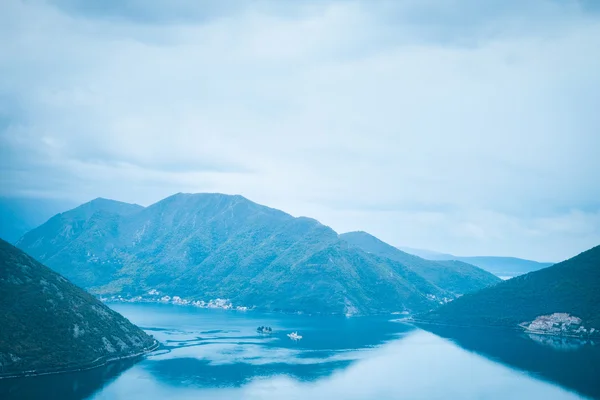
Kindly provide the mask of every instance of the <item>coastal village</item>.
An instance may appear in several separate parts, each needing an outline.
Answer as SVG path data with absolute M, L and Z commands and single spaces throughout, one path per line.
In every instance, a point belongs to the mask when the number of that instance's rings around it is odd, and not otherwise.
M 158 290 L 153 289 L 142 295 L 131 297 L 122 297 L 121 295 L 106 297 L 100 297 L 100 301 L 106 302 L 144 303 L 158 303 L 180 305 L 187 305 L 202 308 L 218 309 L 242 311 L 247 311 L 252 308 L 245 306 L 234 306 L 230 300 L 218 298 L 206 301 L 202 300 L 188 300 L 175 295 L 173 296 L 161 294 Z
M 551 335 L 580 337 L 587 336 L 597 336 L 600 332 L 593 328 L 588 329 L 583 325 L 583 321 L 579 318 L 566 313 L 554 313 L 552 314 L 539 316 L 533 321 L 520 324 L 527 332 L 531 333 Z

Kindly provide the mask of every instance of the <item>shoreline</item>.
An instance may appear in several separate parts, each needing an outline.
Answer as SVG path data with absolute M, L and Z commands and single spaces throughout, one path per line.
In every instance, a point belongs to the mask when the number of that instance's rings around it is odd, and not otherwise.
M 19 372 L 20 373 L 14 373 L 10 375 L 4 375 L 0 374 L 0 380 L 5 379 L 10 379 L 28 377 L 35 377 L 39 376 L 59 374 L 86 371 L 101 367 L 113 362 L 142 356 L 156 350 L 160 347 L 160 342 L 154 338 L 154 344 L 151 346 L 137 353 L 119 357 L 109 358 L 98 364 L 94 364 L 102 357 L 96 359 L 84 366 L 67 369 L 42 372 L 35 372 L 35 370 Z
M 214 307 L 200 307 L 193 304 L 185 304 L 169 302 L 153 301 L 135 301 L 113 300 L 106 300 L 97 298 L 104 304 L 110 307 L 110 305 L 155 305 L 179 307 L 202 310 L 210 310 L 222 312 L 247 313 L 254 313 L 278 315 L 314 317 L 342 317 L 347 318 L 380 317 L 390 316 L 393 317 L 407 315 L 403 312 L 393 311 L 388 311 L 373 313 L 359 313 L 351 314 L 340 312 L 313 312 L 298 310 L 293 311 L 287 310 L 281 310 L 267 309 L 255 306 L 242 310 L 234 308 Z
M 549 332 L 544 332 L 531 330 L 523 326 L 519 325 L 513 327 L 509 326 L 483 325 L 464 325 L 443 323 L 420 320 L 410 318 L 400 319 L 397 321 L 415 324 L 444 326 L 458 328 L 481 328 L 501 330 L 508 330 L 530 334 L 542 335 L 560 338 L 583 339 L 600 339 L 600 336 L 584 336 L 560 334 L 557 334 Z

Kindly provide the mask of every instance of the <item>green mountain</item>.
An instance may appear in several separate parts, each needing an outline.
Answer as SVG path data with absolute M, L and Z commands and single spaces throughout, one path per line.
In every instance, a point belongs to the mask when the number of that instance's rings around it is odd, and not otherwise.
M 220 306 L 230 304 L 216 299 L 226 299 L 235 306 L 290 312 L 363 314 L 403 311 L 417 312 L 432 309 L 444 301 L 455 297 L 454 293 L 431 282 L 401 262 L 367 253 L 339 238 L 335 231 L 310 218 L 295 218 L 283 212 L 254 203 L 242 197 L 217 194 L 176 194 L 145 208 L 136 209 L 108 201 L 95 201 L 54 217 L 45 224 L 29 232 L 18 242 L 18 246 L 78 284 L 103 297 L 119 296 L 140 301 L 158 300 L 167 295 L 163 301 L 192 302 L 204 302 Z
M 72 269 L 73 263 L 88 261 L 92 263 L 98 262 L 103 263 L 96 255 L 110 250 L 110 239 L 115 235 L 121 217 L 133 214 L 144 209 L 141 206 L 99 198 L 68 211 L 54 216 L 42 225 L 26 234 L 17 241 L 16 245 L 43 263 L 49 266 L 81 287 L 88 288 L 89 282 L 101 279 L 104 275 L 112 273 L 109 265 L 99 269 L 80 268 Z M 31 235 L 32 231 L 38 233 L 43 236 Z M 35 240 L 30 242 L 34 236 Z
M 40 225 L 57 213 L 72 208 L 74 204 L 70 202 L 50 199 L 36 199 L 24 198 L 0 197 L 0 238 L 9 242 L 13 243 L 28 231 Z
M 7 242 L 0 240 L 0 320 L 2 324 L 0 331 L 0 376 L 24 373 L 37 373 L 86 368 L 103 364 L 109 360 L 139 354 L 154 346 L 156 341 L 120 315 L 104 305 L 95 298 Z
M 475 266 L 458 261 L 444 261 L 436 262 L 424 259 L 404 252 L 390 245 L 367 233 L 358 231 L 341 234 L 340 238 L 368 253 L 391 259 L 400 263 L 439 287 L 451 292 L 456 295 L 473 292 L 495 284 L 501 281 L 498 277 Z
M 474 265 L 489 272 L 501 277 L 513 277 L 545 268 L 554 264 L 552 263 L 540 262 L 524 259 L 512 257 L 484 256 L 470 256 L 462 257 L 444 253 L 440 253 L 428 250 L 401 247 L 402 251 L 433 261 L 446 261 L 455 260 Z
M 458 299 L 418 318 L 424 321 L 456 325 L 481 326 L 485 325 L 515 327 L 523 323 L 531 329 L 548 333 L 565 328 L 563 333 L 575 333 L 567 325 L 571 324 L 578 329 L 583 326 L 589 334 L 592 327 L 597 334 L 600 329 L 600 245 L 570 259 L 547 268 L 514 278 L 475 293 L 465 295 Z M 573 322 L 563 313 L 582 320 Z M 552 316 L 547 318 L 537 318 L 543 316 Z M 536 321 L 534 325 L 528 323 Z

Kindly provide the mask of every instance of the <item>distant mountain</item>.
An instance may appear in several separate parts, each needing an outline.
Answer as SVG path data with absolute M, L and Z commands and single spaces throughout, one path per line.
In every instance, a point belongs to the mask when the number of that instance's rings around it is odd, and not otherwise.
M 443 253 L 439 253 L 434 251 L 404 247 L 400 247 L 406 252 L 430 260 L 438 261 L 447 260 L 452 260 L 461 261 L 476 266 L 501 277 L 512 277 L 538 270 L 551 266 L 553 263 L 540 262 L 512 257 L 480 256 L 470 256 L 464 257 Z
M 553 265 L 553 263 L 540 262 L 512 257 L 477 256 L 473 256 L 469 257 L 458 257 L 457 260 L 469 263 L 478 266 L 499 276 L 504 277 L 512 277 L 543 269 Z
M 140 301 L 157 300 L 167 295 L 163 301 L 196 302 L 201 305 L 226 307 L 230 304 L 221 299 L 228 299 L 234 307 L 255 307 L 266 310 L 334 314 L 364 314 L 401 311 L 415 312 L 428 310 L 455 296 L 453 292 L 439 287 L 400 262 L 373 254 L 369 254 L 339 238 L 336 232 L 313 219 L 293 217 L 283 212 L 254 203 L 242 197 L 217 194 L 177 194 L 141 210 L 106 201 L 89 203 L 53 218 L 41 226 L 29 232 L 18 242 L 18 246 L 95 294 L 105 297 L 119 296 Z
M 524 323 L 530 330 L 551 333 L 578 333 L 600 333 L 600 245 L 575 257 L 547 268 L 514 278 L 475 293 L 465 295 L 458 299 L 418 318 L 424 321 L 456 325 L 482 326 L 486 325 L 514 327 Z M 585 331 L 571 332 L 572 328 L 578 328 L 584 326 Z
M 72 208 L 75 204 L 71 202 L 51 199 L 16 198 L 8 197 L 0 197 L 0 238 L 11 243 L 16 242 L 23 234 L 47 221 L 50 217 L 58 213 Z
M 430 260 L 450 260 L 455 259 L 458 257 L 447 253 L 443 253 L 425 249 L 420 249 L 408 247 L 400 246 L 399 249 L 408 253 Z
M 108 360 L 138 354 L 155 345 L 156 341 L 119 314 L 113 311 L 92 296 L 10 244 L 0 239 L 0 319 L 2 326 L 0 330 L 0 376 L 18 374 L 26 371 L 39 373 L 84 368 L 102 364 Z
M 391 259 L 398 262 L 412 270 L 437 286 L 458 295 L 479 290 L 497 283 L 501 281 L 497 276 L 472 265 L 458 261 L 443 261 L 437 262 L 424 259 L 404 252 L 390 245 L 367 233 L 359 231 L 341 234 L 340 238 L 368 253 Z

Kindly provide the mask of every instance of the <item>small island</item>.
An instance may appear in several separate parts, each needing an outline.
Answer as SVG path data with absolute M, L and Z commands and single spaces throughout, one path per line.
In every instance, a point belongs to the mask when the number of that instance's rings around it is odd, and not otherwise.
M 272 334 L 272 328 L 267 326 L 260 326 L 257 328 L 257 332 L 261 334 Z

